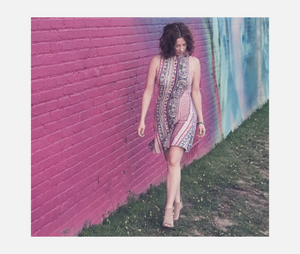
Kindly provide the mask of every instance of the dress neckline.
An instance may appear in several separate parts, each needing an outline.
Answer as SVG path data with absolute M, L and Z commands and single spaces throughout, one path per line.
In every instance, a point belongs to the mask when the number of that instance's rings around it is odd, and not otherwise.
M 185 57 L 188 57 L 190 55 L 186 52 L 184 52 L 183 56 L 179 57 L 180 56 L 174 55 L 178 58 L 176 59 L 181 59 Z

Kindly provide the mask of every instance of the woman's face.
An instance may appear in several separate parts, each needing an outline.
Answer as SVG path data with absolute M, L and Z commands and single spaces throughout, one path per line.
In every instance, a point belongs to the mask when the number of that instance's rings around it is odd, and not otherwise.
M 176 55 L 180 57 L 183 56 L 183 55 L 186 50 L 187 45 L 186 41 L 182 38 L 178 38 L 175 43 L 175 51 Z

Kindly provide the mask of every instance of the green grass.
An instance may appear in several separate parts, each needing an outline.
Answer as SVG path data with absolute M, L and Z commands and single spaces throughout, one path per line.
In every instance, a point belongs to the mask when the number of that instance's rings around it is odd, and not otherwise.
M 180 219 L 174 222 L 176 230 L 169 230 L 161 227 L 166 199 L 166 186 L 163 182 L 157 187 L 152 187 L 145 193 L 140 195 L 137 201 L 133 196 L 129 199 L 127 204 L 119 208 L 111 214 L 99 225 L 87 225 L 79 232 L 79 236 L 269 236 L 269 101 L 264 106 L 255 112 L 232 133 L 201 159 L 194 162 L 182 170 L 181 191 L 184 207 L 181 211 Z

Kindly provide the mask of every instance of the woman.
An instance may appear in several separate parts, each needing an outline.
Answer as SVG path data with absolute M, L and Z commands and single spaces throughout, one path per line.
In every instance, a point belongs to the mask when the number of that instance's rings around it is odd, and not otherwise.
M 167 164 L 167 202 L 166 202 L 163 227 L 174 228 L 174 220 L 178 220 L 180 211 L 183 206 L 180 194 L 180 190 L 181 170 L 180 163 L 183 153 L 190 151 L 193 141 L 196 129 L 198 123 L 198 137 L 203 137 L 205 134 L 205 130 L 202 113 L 201 96 L 199 87 L 200 79 L 200 64 L 199 60 L 191 55 L 194 50 L 194 44 L 192 34 L 186 25 L 182 23 L 173 23 L 165 26 L 162 37 L 160 39 L 160 54 L 153 57 L 149 65 L 146 83 L 146 88 L 143 94 L 140 122 L 138 128 L 138 135 L 144 138 L 145 126 L 145 119 L 155 87 L 157 88 L 157 97 L 154 126 L 155 132 L 154 140 L 150 142 L 149 147 L 150 151 L 157 153 L 164 153 Z

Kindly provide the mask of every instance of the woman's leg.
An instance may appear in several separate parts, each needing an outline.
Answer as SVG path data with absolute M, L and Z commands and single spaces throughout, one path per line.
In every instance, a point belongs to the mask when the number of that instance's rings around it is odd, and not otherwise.
M 169 208 L 173 207 L 174 200 L 177 202 L 181 201 L 180 200 L 180 188 L 181 172 L 180 163 L 184 150 L 183 148 L 175 146 L 172 146 L 165 154 L 165 155 L 167 162 L 168 167 L 167 176 L 167 199 L 166 208 Z
M 181 201 L 180 190 L 180 181 L 179 184 L 175 197 L 175 202 L 180 202 Z
M 180 193 L 180 184 L 179 184 L 175 197 L 175 202 L 180 202 L 181 201 L 180 198 L 181 198 Z M 169 150 L 169 149 L 164 153 L 164 155 L 167 163 L 168 160 Z

